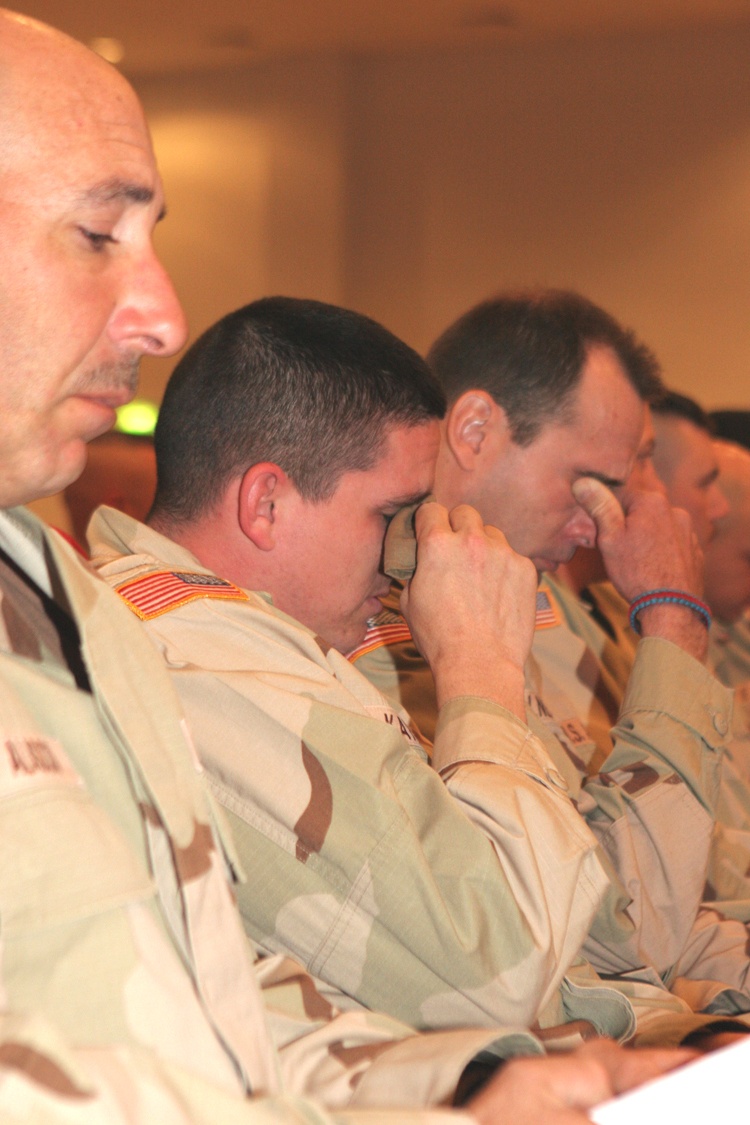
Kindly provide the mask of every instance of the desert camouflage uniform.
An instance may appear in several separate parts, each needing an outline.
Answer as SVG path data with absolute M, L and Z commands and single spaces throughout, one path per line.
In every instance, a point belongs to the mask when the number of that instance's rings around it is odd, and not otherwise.
M 738 777 L 744 787 L 750 786 L 750 610 L 730 625 L 714 619 L 708 638 L 708 660 L 716 676 L 734 692 L 734 710 L 733 737 L 730 752 L 733 769 L 737 777 L 730 775 L 728 779 L 733 791 L 737 790 Z M 739 817 L 742 823 L 750 823 L 750 807 L 747 796 L 742 791 L 741 796 L 743 803 L 734 808 L 734 822 Z M 738 800 L 738 792 L 730 792 L 728 800 L 733 801 Z M 750 854 L 747 863 L 743 865 L 743 875 L 747 875 L 750 864 Z
M 619 702 L 616 676 L 606 677 L 600 696 L 593 690 L 601 673 L 597 653 L 566 627 L 560 601 L 545 582 L 539 590 L 535 642 L 527 668 L 527 714 L 567 782 L 572 799 L 598 837 L 613 867 L 612 880 L 622 893 L 608 897 L 594 921 L 583 949 L 597 968 L 608 973 L 622 973 L 650 965 L 666 980 L 684 947 L 702 898 L 721 754 L 729 721 L 728 694 L 700 664 L 666 641 L 647 640 L 611 740 L 610 729 Z M 398 694 L 428 738 L 434 727 L 435 701 L 432 676 L 405 631 L 402 643 L 378 645 L 379 631 L 386 622 L 386 613 L 378 618 L 354 657 L 358 667 L 392 699 Z M 675 670 L 684 683 L 684 691 L 674 689 Z
M 172 672 L 216 794 L 228 811 L 251 886 L 259 881 L 262 893 L 239 897 L 248 930 L 266 949 L 291 951 L 317 975 L 368 1005 L 379 1005 L 422 1027 L 454 1024 L 463 1020 L 528 1024 L 556 996 L 564 967 L 572 963 L 605 884 L 590 833 L 574 816 L 552 763 L 523 725 L 502 708 L 483 699 L 457 700 L 443 714 L 436 758 L 445 781 L 429 767 L 404 711 L 391 707 L 342 656 L 261 598 L 226 586 L 223 597 L 212 595 L 202 583 L 212 579 L 187 551 L 118 513 L 101 510 L 91 529 L 92 550 L 103 575 L 127 599 L 140 598 L 138 608 Z M 183 580 L 183 604 L 157 605 L 155 616 L 142 599 L 154 583 L 165 582 L 165 566 Z M 536 845 L 514 830 L 519 807 L 546 825 L 547 835 L 535 861 L 536 877 L 525 874 Z
M 746 685 L 750 680 L 750 609 L 734 623 L 727 625 L 715 619 L 710 632 L 709 662 L 718 678 L 729 687 L 735 688 L 741 685 Z
M 239 590 L 200 567 L 189 552 L 118 512 L 102 508 L 89 528 L 96 566 L 143 621 L 171 671 L 216 795 L 228 811 L 249 885 L 237 891 L 247 932 L 267 950 L 287 950 L 327 983 L 339 1003 L 374 1005 L 420 1026 L 540 1021 L 545 1039 L 572 1045 L 590 1026 L 619 1038 L 633 1032 L 632 994 L 643 1030 L 658 1023 L 661 1041 L 677 1041 L 697 1018 L 657 982 L 610 989 L 582 962 L 561 979 L 588 927 L 603 884 L 592 837 L 566 797 L 547 754 L 523 725 L 501 707 L 479 698 L 458 700 L 443 708 L 431 770 L 403 711 L 392 707 L 344 658 L 260 596 Z
M 170 682 L 138 622 L 58 537 L 20 509 L 0 516 L 0 645 L 0 917 L 2 924 L 0 1047 L 0 1119 L 5 1122 L 145 1123 L 164 1125 L 356 1122 L 363 1119 L 359 1105 L 414 1107 L 377 1114 L 380 1122 L 430 1122 L 459 1117 L 417 1107 L 449 1099 L 465 1063 L 494 1040 L 492 1032 L 471 1030 L 420 1038 L 394 1020 L 359 1011 L 337 1015 L 299 966 L 280 956 L 253 963 L 226 876 L 241 871 L 220 814 L 207 793 Z M 537 1040 L 522 1031 L 509 1035 L 503 1053 L 539 1051 Z
M 750 789 L 737 771 L 743 745 L 736 691 L 734 712 L 722 711 L 712 688 L 708 687 L 715 711 L 712 722 L 720 731 L 730 724 L 725 744 L 704 888 L 699 889 L 705 902 L 671 972 L 672 987 L 694 1005 L 704 1006 L 708 981 L 724 982 L 732 990 L 723 996 L 738 1007 L 748 1006 L 741 996 L 750 994 L 750 964 L 747 952 L 748 935 L 744 923 L 750 921 L 750 830 Z M 574 700 L 598 748 L 592 761 L 600 759 L 610 745 L 603 714 L 633 701 L 648 641 L 640 641 L 629 625 L 628 604 L 607 581 L 592 584 L 579 599 L 563 584 L 547 577 L 543 585 L 559 610 L 560 626 L 536 631 L 532 653 L 543 680 L 546 702 L 548 686 Z M 698 720 L 706 695 L 691 667 L 697 662 L 676 657 L 658 686 L 663 708 L 688 717 L 708 742 L 711 730 Z M 685 835 L 676 814 L 654 831 L 654 872 L 659 871 L 659 862 L 677 872 L 681 869 L 676 848 L 682 849 L 682 863 L 697 873 L 705 861 L 702 841 Z M 655 745 L 675 747 L 674 737 L 661 722 Z M 652 869 L 645 867 L 647 879 Z

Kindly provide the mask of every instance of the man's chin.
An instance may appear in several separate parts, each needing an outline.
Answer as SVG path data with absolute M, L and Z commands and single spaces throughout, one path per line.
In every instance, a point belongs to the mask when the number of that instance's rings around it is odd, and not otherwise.
M 339 641 L 334 643 L 333 647 L 337 648 L 340 652 L 347 656 L 356 650 L 364 641 L 368 631 L 370 623 L 370 618 L 358 627 L 352 627 L 340 636 Z
M 534 564 L 540 577 L 546 573 L 554 573 L 561 564 L 560 560 L 555 560 L 538 556 L 534 556 L 531 560 Z
M 529 556 L 540 575 L 546 573 L 555 573 L 559 567 L 570 562 L 574 555 L 577 549 L 577 545 L 573 544 L 562 545 L 553 552 L 544 555 L 538 554 Z
M 26 495 L 16 503 L 25 503 L 54 495 L 62 491 L 80 476 L 84 469 L 87 458 L 87 445 L 85 439 L 78 438 L 70 440 L 47 461 L 39 459 L 23 483 Z

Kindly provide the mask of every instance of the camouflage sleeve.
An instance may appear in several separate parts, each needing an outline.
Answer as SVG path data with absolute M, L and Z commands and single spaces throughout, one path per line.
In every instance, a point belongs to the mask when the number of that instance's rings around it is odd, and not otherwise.
M 563 584 L 546 579 L 540 588 L 549 606 L 549 621 L 538 620 L 527 672 L 537 711 L 558 745 L 556 758 L 569 783 L 571 794 L 612 864 L 621 903 L 613 897 L 597 915 L 586 952 L 604 973 L 626 972 L 645 962 L 666 976 L 683 949 L 701 901 L 719 784 L 721 761 L 728 742 L 731 718 L 731 697 L 703 665 L 669 642 L 654 638 L 638 641 L 628 622 L 628 605 L 608 583 L 597 584 L 588 591 L 589 609 Z M 621 924 L 624 905 L 634 927 L 629 938 Z
M 644 641 L 603 765 L 590 777 L 586 769 L 597 748 L 557 681 L 550 697 L 530 696 L 530 721 L 568 785 L 569 794 L 601 844 L 612 883 L 593 920 L 583 949 L 598 969 L 609 974 L 626 973 L 647 964 L 667 974 L 685 944 L 701 900 L 711 829 L 711 817 L 695 793 L 712 802 L 716 796 L 719 764 L 725 740 L 728 709 L 726 692 L 698 663 L 665 641 Z M 410 711 L 426 738 L 437 736 L 437 709 L 432 674 L 404 629 L 400 638 L 389 644 L 362 644 L 355 665 L 383 691 Z M 566 649 L 572 676 L 582 662 Z M 553 678 L 546 667 L 537 688 L 546 689 Z M 683 677 L 680 700 L 675 699 L 677 677 Z M 585 643 L 564 630 L 582 650 Z
M 247 625 L 232 618 L 232 607 L 196 607 L 148 622 L 167 659 L 217 797 L 226 810 L 248 880 L 236 893 L 248 934 L 267 952 L 284 952 L 361 1004 L 386 1011 L 416 1027 L 435 1028 L 467 1024 L 529 1026 L 555 992 L 567 965 L 577 953 L 606 884 L 591 835 L 568 801 L 561 778 L 527 728 L 503 709 L 482 700 L 457 700 L 448 705 L 434 771 L 404 736 L 404 720 L 339 657 L 342 668 L 358 684 L 345 685 L 320 667 L 320 650 L 300 664 L 292 647 L 273 658 L 257 637 L 248 651 Z M 215 640 L 222 667 L 197 667 L 214 659 L 206 647 L 206 617 L 223 619 Z
M 545 750 L 521 722 L 485 700 L 455 700 L 447 710 L 435 769 L 431 769 L 402 709 L 390 705 L 344 657 L 257 595 L 231 589 L 208 574 L 186 573 L 192 559 L 148 529 L 135 529 L 138 556 L 120 555 L 102 566 L 102 573 L 137 609 L 172 674 L 213 791 L 227 814 L 246 878 L 235 889 L 247 933 L 264 953 L 285 953 L 342 994 L 338 1003 L 384 1011 L 416 1028 L 530 1026 L 548 1003 L 583 940 L 606 883 L 592 835 L 575 812 Z M 173 565 L 154 562 L 155 551 Z
M 709 663 L 720 680 L 729 687 L 733 688 L 750 680 L 750 611 L 746 611 L 737 621 L 730 625 L 726 625 L 714 620 L 709 635 Z
M 389 1108 L 375 1097 L 372 1110 L 361 1111 L 354 1108 L 331 1112 L 315 1099 L 291 1094 L 244 1096 L 224 1089 L 142 1048 L 120 1045 L 71 1049 L 48 1024 L 36 1017 L 19 1017 L 7 1014 L 0 1017 L 0 1119 L 9 1125 L 32 1122 L 42 1125 L 140 1125 L 144 1122 L 157 1122 L 161 1125 L 291 1125 L 371 1125 L 375 1120 L 385 1125 L 467 1125 L 474 1120 L 468 1113 L 438 1109 Z
M 722 914 L 750 924 L 750 714 L 750 685 L 741 685 L 735 689 L 733 736 L 725 753 L 705 893 L 707 903 Z
M 471 1028 L 419 1033 L 389 1016 L 361 1009 L 339 1012 L 316 981 L 295 962 L 279 954 L 256 961 L 257 975 L 262 988 L 268 1022 L 281 1060 L 282 1078 L 287 1089 L 298 1090 L 302 1082 L 304 1092 L 330 1107 L 384 1108 L 395 1105 L 407 1108 L 450 1104 L 464 1069 L 478 1057 L 497 1064 L 500 1059 L 544 1053 L 540 1041 L 523 1028 L 490 1029 Z
M 586 951 L 598 968 L 608 973 L 626 971 L 644 960 L 662 974 L 669 973 L 685 945 L 702 898 L 718 793 L 722 754 L 726 745 L 732 709 L 725 690 L 699 663 L 668 642 L 657 639 L 642 640 L 612 735 L 613 749 L 596 773 L 583 779 L 579 807 L 599 839 L 631 901 L 627 910 L 637 930 L 638 943 L 618 944 L 605 919 L 598 918 Z
M 746 922 L 750 916 L 750 834 L 745 829 L 750 811 L 742 730 L 741 688 L 735 692 L 733 718 L 730 697 L 703 666 L 664 640 L 637 640 L 628 623 L 628 605 L 607 582 L 594 585 L 586 594 L 589 610 L 565 588 L 548 580 L 544 585 L 557 621 L 543 629 L 538 620 L 534 643 L 535 680 L 546 702 L 561 715 L 573 714 L 575 700 L 590 741 L 576 740 L 575 722 L 562 723 L 570 736 L 567 743 L 558 731 L 558 738 L 573 769 L 567 776 L 580 808 L 605 845 L 632 899 L 630 914 L 639 922 L 641 946 L 670 983 L 683 974 L 693 978 L 688 991 L 692 1002 L 702 1007 L 723 990 L 722 982 L 742 979 L 747 962 L 743 944 L 720 919 L 706 929 L 705 917 L 693 926 L 699 900 L 705 893 L 717 913 Z M 586 950 L 606 971 L 620 971 L 628 945 L 602 927 L 607 915 L 601 911 L 592 929 L 600 945 Z M 711 844 L 706 887 L 701 888 L 707 843 Z M 712 807 L 718 820 L 708 841 Z M 717 795 L 717 766 L 723 766 Z M 694 982 L 705 975 L 705 988 Z
M 728 1029 L 745 1034 L 750 1030 L 750 1017 L 741 1013 L 742 1007 L 732 1007 L 732 999 L 727 988 L 712 982 L 677 980 L 675 991 L 669 992 L 655 970 L 642 967 L 607 981 L 608 988 L 629 1002 L 635 1018 L 633 1031 L 627 1042 L 632 1046 L 656 1046 L 677 1047 L 692 1033 L 710 1029 L 719 1020 Z M 590 964 L 581 958 L 569 972 L 566 982 L 567 987 L 584 994 L 588 991 L 601 992 L 602 981 Z M 706 1012 L 694 1010 L 693 1003 L 706 1005 Z

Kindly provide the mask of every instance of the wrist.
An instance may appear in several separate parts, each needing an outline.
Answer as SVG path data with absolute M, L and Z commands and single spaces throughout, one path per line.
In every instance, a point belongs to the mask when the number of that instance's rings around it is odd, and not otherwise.
M 437 667 L 433 669 L 438 707 L 442 706 L 452 699 L 463 696 L 474 696 L 488 699 L 501 705 L 525 722 L 526 718 L 525 701 L 525 681 L 523 669 L 509 661 L 497 660 L 479 660 L 470 662 L 465 659 L 454 661 L 439 661 Z
M 700 618 L 706 630 L 710 627 L 712 619 L 709 606 L 704 602 L 688 592 L 677 589 L 665 588 L 657 588 L 645 592 L 637 596 L 630 604 L 629 613 L 630 624 L 635 632 L 640 633 L 641 629 L 640 616 L 648 610 L 656 607 L 673 606 L 687 609 Z
M 639 616 L 642 637 L 663 639 L 677 645 L 700 662 L 705 663 L 708 650 L 708 632 L 701 618 L 687 607 L 673 604 L 662 604 L 652 606 L 644 610 Z

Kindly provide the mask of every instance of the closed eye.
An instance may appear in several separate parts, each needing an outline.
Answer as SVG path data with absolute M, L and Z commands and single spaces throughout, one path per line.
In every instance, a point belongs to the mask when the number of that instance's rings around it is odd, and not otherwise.
M 79 230 L 91 247 L 94 252 L 101 252 L 108 243 L 113 244 L 117 241 L 111 234 L 103 232 L 97 232 L 81 226 L 79 226 Z

